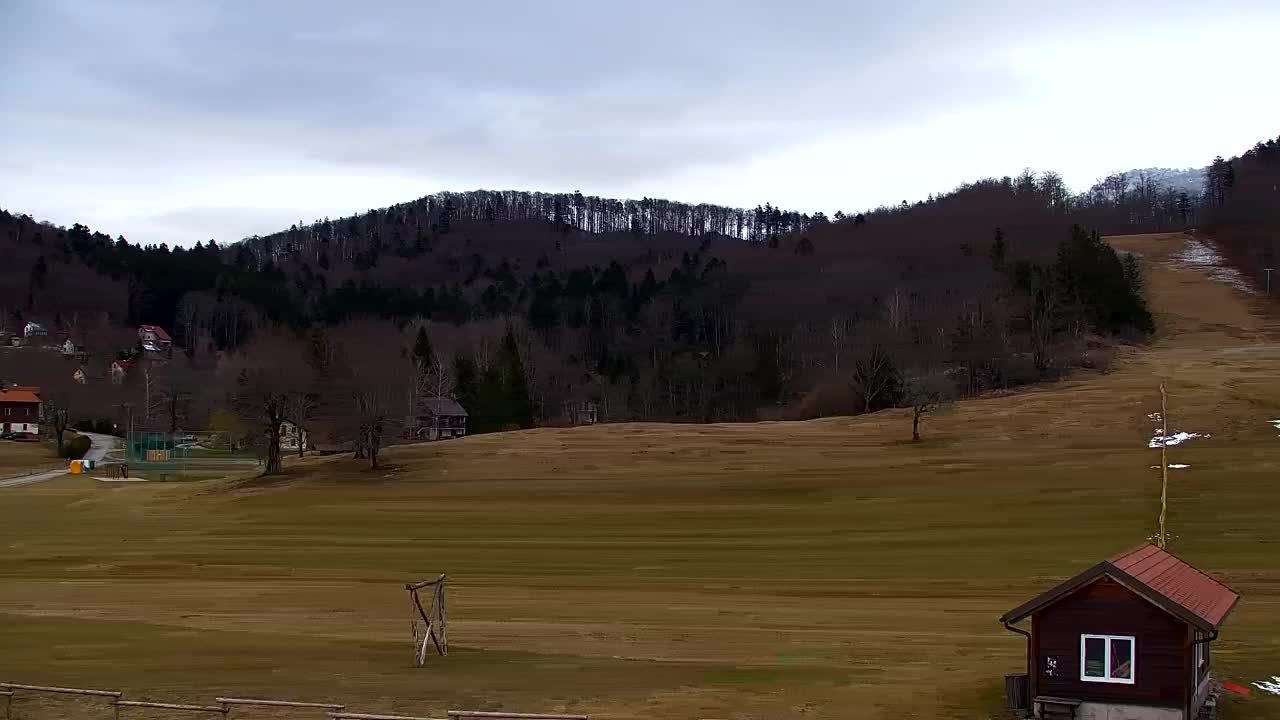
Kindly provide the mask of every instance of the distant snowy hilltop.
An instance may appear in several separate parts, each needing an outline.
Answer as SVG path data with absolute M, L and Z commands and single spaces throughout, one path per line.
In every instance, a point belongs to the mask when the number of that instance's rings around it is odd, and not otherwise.
M 1171 188 L 1180 192 L 1186 192 L 1191 195 L 1197 195 L 1203 191 L 1207 168 L 1189 168 L 1183 169 L 1161 168 L 1130 169 L 1121 173 L 1113 173 L 1112 178 L 1116 175 L 1124 175 L 1127 182 L 1127 189 L 1132 190 L 1137 188 L 1140 180 L 1144 175 L 1149 176 L 1162 188 Z M 1099 180 L 1091 190 L 1100 190 L 1106 180 Z

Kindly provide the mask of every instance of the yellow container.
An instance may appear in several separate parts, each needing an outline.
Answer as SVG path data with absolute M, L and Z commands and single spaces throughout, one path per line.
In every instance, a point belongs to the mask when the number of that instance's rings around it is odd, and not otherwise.
M 71 474 L 81 474 L 83 469 L 81 461 L 77 460 L 70 461 L 69 469 Z

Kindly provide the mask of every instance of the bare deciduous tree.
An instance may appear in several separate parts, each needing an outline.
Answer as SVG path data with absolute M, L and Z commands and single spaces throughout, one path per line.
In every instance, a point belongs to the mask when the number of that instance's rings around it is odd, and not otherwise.
M 869 413 L 882 408 L 896 405 L 901 394 L 901 380 L 891 355 L 881 347 L 875 347 L 864 357 L 855 362 L 850 384 L 853 391 L 860 400 L 863 412 Z
M 904 384 L 903 401 L 912 411 L 912 443 L 921 441 L 920 424 L 925 415 L 936 412 L 954 399 L 956 386 L 943 374 L 937 372 L 910 377 Z
M 831 318 L 829 324 L 829 335 L 832 354 L 832 371 L 840 372 L 840 365 L 841 355 L 850 333 L 851 323 L 847 316 L 837 315 Z
M 275 332 L 260 335 L 243 351 L 238 359 L 233 396 L 237 413 L 251 427 L 257 428 L 258 443 L 265 445 L 264 452 L 266 460 L 264 475 L 277 474 L 281 469 L 280 436 L 282 423 L 290 418 L 290 410 L 295 404 L 297 395 L 308 391 L 305 373 L 306 366 L 301 344 L 283 332 Z
M 891 329 L 896 333 L 900 333 L 909 321 L 910 307 L 910 294 L 901 287 L 897 287 L 889 294 L 884 303 L 885 319 Z

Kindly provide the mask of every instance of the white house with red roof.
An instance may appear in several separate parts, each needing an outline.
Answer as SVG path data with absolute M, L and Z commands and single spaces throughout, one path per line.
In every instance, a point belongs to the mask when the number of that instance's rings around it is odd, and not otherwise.
M 144 350 L 156 352 L 165 351 L 171 349 L 173 343 L 171 337 L 164 328 L 156 325 L 141 325 L 138 330 L 139 341 L 143 346 Z

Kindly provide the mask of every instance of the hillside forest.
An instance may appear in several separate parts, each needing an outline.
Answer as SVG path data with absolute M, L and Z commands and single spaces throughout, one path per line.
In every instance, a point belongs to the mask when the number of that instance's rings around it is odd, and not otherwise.
M 1112 175 L 1081 195 L 1071 195 L 1056 172 L 980 180 L 918 201 L 829 217 L 762 206 L 747 210 L 650 199 L 620 201 L 584 195 L 505 191 L 442 193 L 347 218 L 322 220 L 230 244 L 140 246 L 81 225 L 64 228 L 0 211 L 0 240 L 13 268 L 0 281 L 0 327 L 18 335 L 27 322 L 40 322 L 59 343 L 72 340 L 71 354 L 17 346 L 0 352 L 0 380 L 44 387 L 47 402 L 80 423 L 117 424 L 127 409 L 134 424 L 158 429 L 234 427 L 254 438 L 267 438 L 280 419 L 294 418 L 376 460 L 377 447 L 402 435 L 425 396 L 454 396 L 469 412 L 471 433 L 564 422 L 584 403 L 597 408 L 601 420 L 724 421 L 807 418 L 908 405 L 921 416 L 938 403 L 1053 377 L 1073 367 L 1102 365 L 1116 342 L 1140 342 L 1155 329 L 1143 296 L 1141 262 L 1115 253 L 1100 234 L 1195 229 L 1216 239 L 1251 278 L 1274 264 L 1280 220 L 1280 142 L 1271 139 L 1234 158 L 1213 160 L 1199 195 L 1161 187 L 1155 179 Z M 174 335 L 173 352 L 142 352 L 135 327 L 158 324 Z

